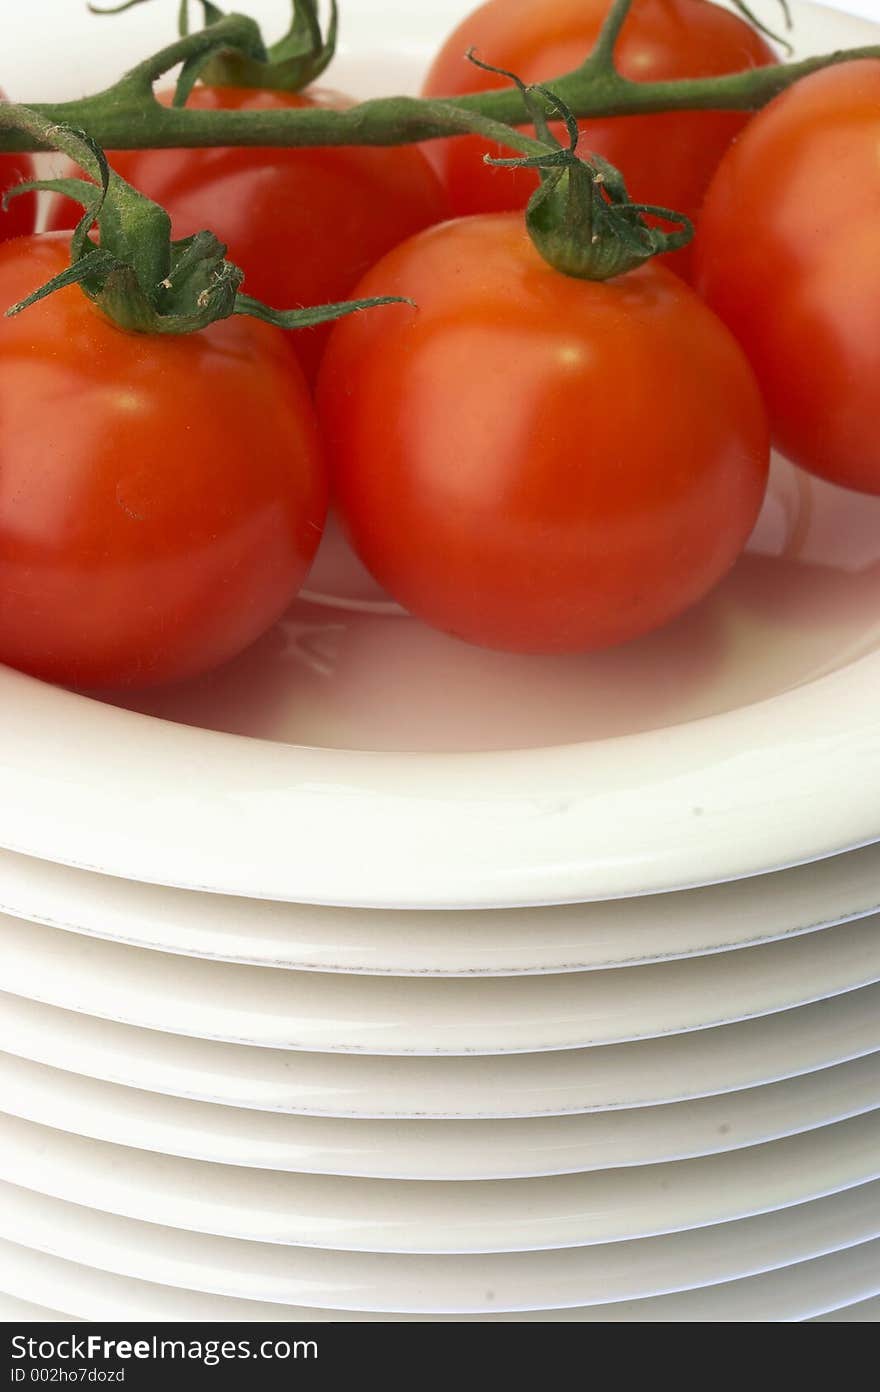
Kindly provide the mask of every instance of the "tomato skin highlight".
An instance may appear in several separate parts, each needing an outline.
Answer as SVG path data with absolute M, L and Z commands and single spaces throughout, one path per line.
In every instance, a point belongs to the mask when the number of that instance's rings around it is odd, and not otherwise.
M 851 489 L 880 494 L 880 432 L 877 428 L 877 396 L 880 385 L 880 60 L 863 60 L 826 69 L 798 82 L 764 109 L 721 164 L 709 192 L 696 248 L 698 289 L 738 337 L 751 360 L 767 400 L 774 437 L 781 451 L 807 470 Z
M 436 173 L 420 149 L 352 147 L 305 149 L 231 147 L 107 152 L 112 168 L 171 213 L 174 237 L 182 238 L 209 228 L 228 244 L 229 258 L 244 270 L 246 292 L 282 310 L 344 299 L 366 270 L 397 243 L 448 215 L 448 202 Z M 345 96 L 314 87 L 301 94 L 196 85 L 187 104 L 193 109 L 253 111 L 311 107 L 341 108 L 351 104 Z M 313 381 L 329 332 L 327 325 L 292 333 L 289 339 L 309 379 Z M 76 223 L 78 209 L 69 200 L 57 198 L 50 209 L 48 226 L 70 228 Z
M 36 221 L 37 199 L 35 194 L 24 194 L 11 200 L 6 210 L 0 209 L 0 241 L 13 237 L 30 233 L 34 231 Z M 31 180 L 36 177 L 34 162 L 29 155 L 22 153 L 0 154 L 0 201 L 5 192 L 22 181 Z M 0 103 L 8 99 L 0 88 Z
M 472 46 L 481 60 L 514 72 L 527 82 L 545 82 L 578 67 L 595 44 L 610 0 L 491 0 L 465 19 L 441 47 L 422 89 L 427 97 L 454 96 L 506 86 L 507 80 L 477 68 L 464 57 Z M 697 219 L 708 182 L 725 149 L 746 124 L 750 113 L 698 111 L 581 120 L 580 154 L 585 157 L 592 151 L 603 156 L 622 171 L 633 200 L 663 206 Z M 742 19 L 703 0 L 636 0 L 619 37 L 615 59 L 624 77 L 646 81 L 717 75 L 776 62 L 775 54 L 766 40 Z M 538 180 L 533 171 L 491 168 L 482 161 L 485 153 L 508 155 L 513 152 L 475 137 L 433 142 L 427 147 L 446 185 L 455 215 L 512 210 L 524 207 Z M 687 247 L 668 258 L 667 266 L 688 277 L 691 251 Z
M 612 646 L 658 627 L 700 599 L 727 571 L 746 542 L 763 500 L 769 463 L 768 423 L 753 375 L 734 339 L 681 280 L 654 263 L 602 284 L 564 278 L 542 261 L 528 239 L 521 215 L 495 214 L 447 223 L 419 235 L 391 253 L 361 281 L 358 294 L 408 293 L 419 306 L 384 309 L 382 321 L 359 315 L 335 325 L 319 379 L 318 402 L 336 506 L 355 549 L 384 588 L 418 618 L 476 644 L 518 652 L 560 653 Z
M 127 334 L 114 327 L 77 289 L 67 288 L 0 324 L 0 661 L 47 680 L 84 688 L 136 687 L 180 680 L 218 665 L 251 643 L 284 612 L 303 580 L 320 538 L 326 510 L 327 484 L 309 391 L 279 329 L 237 316 L 185 337 Z M 66 236 L 45 234 L 0 245 L 0 305 L 6 307 L 64 268 L 69 259 Z

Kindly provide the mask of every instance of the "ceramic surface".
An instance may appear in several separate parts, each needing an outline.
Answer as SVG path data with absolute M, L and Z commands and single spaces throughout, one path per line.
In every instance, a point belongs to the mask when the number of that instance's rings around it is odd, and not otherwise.
M 798 938 L 718 955 L 596 972 L 473 980 L 387 978 L 306 973 L 182 958 L 47 928 L 8 917 L 0 920 L 0 977 L 5 991 L 83 1013 L 177 1034 L 275 1048 L 384 1055 L 450 1055 L 519 1053 L 600 1045 L 695 1030 L 785 1010 L 880 981 L 880 920 L 873 916 Z
M 870 988 L 797 1010 L 711 1030 L 590 1050 L 553 1051 L 530 1055 L 466 1058 L 359 1057 L 274 1050 L 196 1040 L 97 1019 L 10 996 L 0 996 L 0 1049 L 68 1071 L 157 1092 L 261 1110 L 329 1116 L 403 1119 L 527 1117 L 638 1107 L 724 1093 L 813 1071 L 880 1050 L 880 990 Z
M 818 1320 L 877 1322 L 880 1300 L 858 1298 L 878 1283 L 878 1244 L 870 1243 L 766 1273 L 689 1292 L 606 1305 L 475 1315 L 432 1315 L 431 1322 L 638 1322 L 745 1321 L 752 1322 Z M 229 1322 L 407 1322 L 424 1320 L 423 1315 L 387 1314 L 302 1307 L 212 1295 L 124 1277 L 0 1241 L 0 1286 L 13 1286 L 43 1300 L 55 1299 L 76 1313 L 61 1315 L 32 1306 L 33 1318 Z
M 880 844 L 778 873 L 690 891 L 605 902 L 463 913 L 345 909 L 208 895 L 124 880 L 0 851 L 0 913 L 117 941 L 192 956 L 293 969 L 393 975 L 503 975 L 595 969 L 707 954 L 803 934 L 874 911 L 880 906 Z
M 529 1179 L 464 1182 L 366 1179 L 257 1170 L 166 1156 L 72 1135 L 9 1116 L 0 1116 L 0 1177 L 8 1183 L 107 1212 L 173 1227 L 253 1241 L 357 1252 L 461 1254 L 536 1251 L 626 1241 L 727 1222 L 805 1202 L 880 1178 L 880 1109 L 801 1135 L 730 1153 L 653 1165 Z
M 627 1242 L 546 1252 L 509 1253 L 466 1257 L 337 1252 L 244 1241 L 192 1233 L 106 1214 L 0 1183 L 0 1218 L 7 1241 L 128 1276 L 203 1292 L 299 1306 L 396 1314 L 486 1313 L 609 1304 L 749 1276 L 876 1240 L 878 1223 L 877 1185 L 866 1185 L 826 1199 L 731 1224 Z M 863 1287 L 853 1298 L 872 1293 Z
M 0 1322 L 10 1323 L 76 1322 L 76 1317 L 29 1302 L 8 1294 L 0 1294 Z
M 866 1322 L 875 1323 L 880 1322 L 880 1295 L 852 1304 L 848 1304 L 824 1314 L 813 1317 L 817 1322 Z
M 168 1155 L 265 1170 L 389 1179 L 466 1180 L 507 1179 L 644 1165 L 734 1150 L 806 1132 L 880 1107 L 880 1054 L 755 1088 L 690 1102 L 570 1116 L 482 1121 L 382 1121 L 260 1112 L 156 1094 L 80 1076 L 0 1053 L 0 1094 L 3 1112 L 64 1131 Z

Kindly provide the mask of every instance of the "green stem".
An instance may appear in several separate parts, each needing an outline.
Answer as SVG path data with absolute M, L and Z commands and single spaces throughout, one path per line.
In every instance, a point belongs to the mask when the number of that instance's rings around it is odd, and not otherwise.
M 36 139 L 39 148 L 62 151 L 92 177 L 26 181 L 7 191 L 1 205 L 27 191 L 50 190 L 78 201 L 85 211 L 70 238 L 70 266 L 4 311 L 7 316 L 15 315 L 60 289 L 77 284 L 94 304 L 121 328 L 133 332 L 180 335 L 195 332 L 234 314 L 248 315 L 290 331 L 331 322 L 347 314 L 403 301 L 398 297 L 357 300 L 279 311 L 241 292 L 244 272 L 226 258 L 226 247 L 209 229 L 179 240 L 172 240 L 170 217 L 165 210 L 130 185 L 111 169 L 102 150 L 86 133 L 52 123 L 31 109 L 3 101 L 0 105 L 0 130 L 21 130 Z M 92 242 L 89 231 L 95 223 L 99 234 L 98 246 Z
M 497 126 L 527 123 L 528 116 L 521 93 L 514 87 L 463 96 L 454 101 L 391 97 L 371 100 L 342 111 L 315 108 L 257 111 L 202 111 L 161 105 L 151 95 L 151 84 L 178 62 L 197 63 L 221 50 L 254 53 L 255 37 L 253 22 L 235 14 L 163 49 L 105 91 L 73 102 L 33 104 L 47 120 L 85 130 L 106 149 L 235 146 L 397 145 L 472 132 L 500 140 Z M 578 69 L 547 84 L 578 118 L 684 110 L 757 110 L 797 80 L 825 67 L 862 58 L 880 58 L 880 44 L 717 77 L 658 82 L 634 82 L 623 77 L 603 58 L 598 66 L 592 53 Z M 24 131 L 0 130 L 0 151 L 38 150 L 41 144 Z M 611 18 L 622 23 L 627 0 L 618 0 L 609 17 L 608 42 L 615 36 Z M 530 150 L 525 137 L 516 147 Z M 508 131 L 503 143 L 513 145 Z
M 226 47 L 253 57 L 267 57 L 261 33 L 256 21 L 242 15 L 229 15 L 221 22 L 181 37 L 138 64 L 104 93 L 97 94 L 97 98 L 127 91 L 152 92 L 153 83 L 178 64 L 209 57 Z M 86 98 L 72 105 L 86 104 L 95 98 Z
M 604 20 L 597 40 L 587 62 L 591 67 L 606 70 L 614 68 L 614 50 L 621 30 L 628 16 L 633 0 L 614 0 Z

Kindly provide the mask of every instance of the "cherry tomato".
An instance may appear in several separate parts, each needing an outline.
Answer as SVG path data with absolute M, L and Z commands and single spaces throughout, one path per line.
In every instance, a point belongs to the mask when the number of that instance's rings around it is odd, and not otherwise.
M 171 213 L 174 235 L 183 238 L 207 227 L 228 243 L 230 258 L 246 272 L 246 292 L 281 309 L 345 299 L 360 276 L 392 246 L 447 215 L 447 201 L 438 177 L 420 149 L 414 147 L 384 148 L 257 149 L 235 148 L 149 150 L 108 153 L 112 168 Z M 344 96 L 313 87 L 303 94 L 196 86 L 187 105 L 200 110 L 269 110 L 317 106 L 340 108 L 350 104 Z M 313 379 L 329 330 L 321 326 L 296 332 L 292 342 L 308 377 Z M 70 227 L 76 222 L 76 207 L 67 200 L 56 200 L 48 218 L 50 227 Z
M 32 232 L 35 228 L 37 203 L 35 194 L 24 194 L 10 201 L 8 209 L 4 212 L 0 206 L 0 240 Z M 0 154 L 0 201 L 5 192 L 18 183 L 35 177 L 34 163 L 28 154 L 11 154 Z M 0 91 L 0 101 L 6 100 L 4 92 Z
M 45 679 L 81 687 L 145 686 L 184 678 L 217 665 L 244 648 L 281 615 L 303 580 L 320 536 L 326 508 L 326 481 L 308 389 L 279 329 L 238 316 L 186 337 L 130 335 L 112 325 L 76 288 L 67 288 L 0 323 L 0 660 Z M 45 233 L 0 245 L 0 305 L 8 307 L 68 264 L 67 237 Z
M 320 377 L 318 400 L 337 504 L 353 546 L 380 583 L 414 614 L 445 631 L 489 647 L 540 654 L 610 646 L 658 627 L 702 597 L 734 563 L 757 517 L 766 486 L 769 448 L 765 413 L 751 370 L 732 336 L 679 278 L 653 263 L 607 284 L 569 279 L 544 264 L 526 236 L 521 215 L 495 214 L 449 222 L 415 237 L 388 255 L 362 281 L 358 293 L 408 293 L 419 306 L 384 309 L 381 323 L 365 315 L 335 325 Z
M 766 397 L 776 444 L 797 464 L 834 482 L 869 493 L 880 493 L 880 438 L 877 397 L 880 386 L 880 61 L 867 60 L 828 68 L 792 86 L 760 113 L 721 164 L 708 194 L 697 250 L 698 283 L 702 293 L 738 336 L 752 362 Z
M 503 86 L 508 80 L 477 69 L 465 56 L 472 46 L 481 60 L 514 72 L 527 82 L 544 82 L 578 67 L 594 45 L 610 0 L 489 0 L 463 21 L 444 44 L 429 73 L 423 90 L 429 96 L 451 96 Z M 634 200 L 659 205 L 697 219 L 706 187 L 725 149 L 747 122 L 747 113 L 698 111 L 584 120 L 579 153 L 598 152 L 621 170 Z M 716 75 L 776 62 L 774 52 L 761 35 L 738 17 L 704 0 L 636 0 L 619 37 L 615 58 L 620 71 L 629 79 L 649 81 Z M 524 207 L 537 182 L 533 171 L 496 169 L 483 163 L 484 153 L 511 154 L 476 137 L 432 143 L 455 214 L 511 210 Z M 687 276 L 691 255 L 687 248 L 673 255 L 666 265 Z

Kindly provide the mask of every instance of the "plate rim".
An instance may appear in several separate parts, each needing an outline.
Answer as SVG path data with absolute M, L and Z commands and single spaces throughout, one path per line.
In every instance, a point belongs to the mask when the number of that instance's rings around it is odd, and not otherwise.
M 880 838 L 880 806 L 868 771 L 880 754 L 880 715 L 876 708 L 880 653 L 873 653 L 810 684 L 737 710 L 652 734 L 633 734 L 594 744 L 490 754 L 392 755 L 302 748 L 178 725 L 101 704 L 0 667 L 0 695 L 10 716 L 0 746 L 8 793 L 0 803 L 0 846 L 18 853 L 126 879 L 243 897 L 344 907 L 424 909 L 531 907 L 641 895 L 709 885 L 784 869 L 872 844 Z M 708 726 L 720 739 L 710 751 L 700 738 Z M 828 710 L 835 712 L 840 727 L 828 731 Z M 626 852 L 615 829 L 627 826 Z M 336 846 L 358 849 L 341 857 Z
M 250 1169 L 132 1148 L 121 1142 L 96 1140 L 12 1116 L 0 1116 L 0 1133 L 5 1136 L 0 1172 L 5 1183 L 85 1208 L 167 1228 L 297 1249 L 427 1256 L 461 1256 L 578 1250 L 727 1225 L 751 1217 L 779 1212 L 880 1181 L 880 1106 L 863 1114 L 746 1149 L 640 1166 L 543 1176 L 473 1181 L 363 1178 Z M 880 1240 L 880 1207 L 878 1203 L 875 1236 Z
M 20 1212 L 12 1213 L 12 1233 L 23 1228 L 24 1209 L 39 1210 L 40 1201 L 60 1215 L 61 1221 L 52 1225 L 38 1241 L 29 1231 L 26 1242 L 16 1244 L 69 1261 L 71 1249 L 61 1250 L 62 1241 L 70 1243 L 66 1230 L 69 1225 L 83 1224 L 81 1215 L 85 1215 L 91 1231 L 109 1229 L 110 1244 L 119 1249 L 118 1232 L 134 1231 L 150 1253 L 151 1264 L 157 1264 L 166 1271 L 163 1277 L 133 1272 L 130 1265 L 120 1265 L 115 1251 L 103 1255 L 103 1266 L 95 1267 L 166 1284 L 170 1268 L 181 1267 L 180 1253 L 167 1251 L 180 1246 L 178 1239 L 184 1239 L 187 1250 L 183 1268 L 188 1271 L 190 1281 L 198 1275 L 196 1288 L 206 1292 L 267 1300 L 279 1300 L 279 1295 L 268 1295 L 269 1272 L 259 1278 L 264 1284 L 259 1296 L 241 1288 L 243 1263 L 226 1264 L 228 1274 L 217 1276 L 213 1263 L 196 1257 L 200 1249 L 217 1251 L 232 1244 L 244 1255 L 240 1240 L 219 1238 L 167 1228 L 82 1208 L 63 1200 L 43 1198 L 4 1184 L 0 1190 L 0 1212 L 10 1208 L 8 1189 L 15 1189 Z M 364 1310 L 363 1291 L 369 1289 L 369 1309 L 374 1312 L 401 1313 L 455 1313 L 455 1307 L 435 1300 L 429 1304 L 425 1299 L 424 1278 L 420 1281 L 422 1299 L 418 1305 L 395 1309 L 388 1296 L 383 1296 L 379 1288 L 378 1275 L 383 1266 L 393 1268 L 401 1264 L 415 1268 L 417 1263 L 428 1263 L 430 1267 L 455 1265 L 458 1280 L 462 1261 L 454 1256 L 417 1256 L 410 1254 L 391 1254 L 330 1252 L 326 1249 L 305 1249 L 272 1247 L 264 1243 L 253 1243 L 254 1247 L 270 1252 L 273 1268 L 272 1275 L 290 1283 L 290 1277 L 283 1271 L 286 1264 L 296 1273 L 297 1266 L 306 1273 L 305 1280 L 315 1282 L 307 1274 L 311 1267 L 322 1273 L 323 1267 L 344 1268 L 348 1276 L 346 1284 L 349 1294 L 334 1297 L 331 1308 L 355 1310 Z M 714 1280 L 704 1278 L 697 1286 L 686 1286 L 686 1280 L 694 1278 L 692 1269 L 689 1276 L 682 1275 L 673 1280 L 669 1275 L 659 1290 L 633 1291 L 607 1300 L 608 1289 L 603 1279 L 602 1294 L 606 1299 L 585 1301 L 583 1297 L 577 1298 L 573 1290 L 566 1296 L 554 1295 L 551 1302 L 545 1295 L 543 1306 L 536 1306 L 534 1300 L 520 1299 L 506 1306 L 506 1310 L 525 1310 L 539 1308 L 567 1309 L 587 1304 L 599 1305 L 617 1303 L 629 1299 L 689 1290 L 694 1292 L 738 1278 L 728 1274 Z M 765 1225 L 773 1226 L 775 1218 L 786 1225 L 791 1215 L 802 1218 L 797 1209 L 812 1208 L 811 1217 L 816 1218 L 816 1207 L 845 1208 L 852 1202 L 858 1209 L 859 1186 L 849 1190 L 788 1209 L 735 1221 L 739 1237 L 743 1236 L 742 1224 L 760 1230 Z M 500 1276 L 500 1264 L 507 1270 L 511 1264 L 546 1267 L 554 1256 L 560 1259 L 564 1268 L 576 1266 L 578 1248 L 568 1248 L 553 1252 L 531 1252 L 515 1254 L 475 1255 L 470 1258 L 471 1263 L 491 1266 Z M 655 1258 L 658 1244 L 661 1252 L 671 1244 L 674 1261 L 677 1248 L 701 1247 L 706 1234 L 713 1231 L 706 1228 L 633 1240 L 651 1245 Z M 872 1242 L 880 1252 L 880 1238 L 860 1236 L 853 1240 L 851 1235 L 845 1239 L 825 1239 L 806 1261 L 816 1260 L 826 1255 L 862 1248 Z M 797 1260 L 773 1261 L 765 1251 L 749 1271 L 740 1273 L 741 1277 L 801 1265 Z M 314 1295 L 297 1297 L 296 1303 L 327 1307 L 327 1294 L 331 1286 L 325 1276 L 318 1276 L 318 1285 Z M 617 1282 L 624 1286 L 627 1279 L 632 1282 L 633 1252 L 632 1243 L 606 1244 L 605 1248 L 624 1248 L 630 1270 L 625 1277 L 619 1270 L 616 1274 Z M 480 1313 L 493 1308 L 484 1298 L 472 1305 L 467 1313 Z M 566 1270 L 565 1277 L 570 1285 L 577 1281 L 577 1275 Z M 79 1240 L 78 1253 L 89 1250 L 89 1243 Z M 543 1287 L 559 1278 L 552 1275 L 543 1277 Z M 293 1303 L 291 1290 L 286 1297 L 280 1297 L 280 1303 Z M 601 1253 L 601 1247 L 582 1249 L 587 1253 Z M 303 1286 L 303 1276 L 293 1276 L 293 1282 Z M 364 1284 L 363 1272 L 370 1272 L 369 1282 Z M 819 1213 L 820 1226 L 826 1215 Z M 178 1277 L 176 1284 L 181 1286 L 185 1283 Z M 724 1244 L 716 1244 L 716 1248 L 724 1249 Z M 16 1243 L 16 1236 L 6 1239 Z M 413 1286 L 412 1275 L 407 1286 Z M 108 1255 L 113 1257 L 108 1268 Z M 45 1218 L 41 1226 L 46 1229 Z
M 685 1035 L 779 1014 L 880 984 L 880 940 L 874 919 L 858 918 L 827 931 L 764 944 L 724 953 L 614 969 L 613 976 L 591 972 L 472 978 L 398 978 L 299 973 L 161 954 L 97 938 L 65 934 L 12 919 L 0 925 L 0 963 L 4 964 L 3 991 L 41 1004 L 176 1037 L 299 1052 L 384 1058 L 501 1057 L 583 1049 Z
M 714 1044 L 722 1079 L 703 1077 L 687 1058 L 687 1086 L 681 1080 L 683 1049 L 690 1054 L 695 1033 L 605 1047 L 597 1057 L 599 1073 L 610 1058 L 600 1085 L 583 1088 L 583 1051 L 546 1051 L 540 1054 L 425 1059 L 270 1051 L 274 1068 L 267 1083 L 266 1069 L 251 1069 L 256 1054 L 252 1047 L 186 1038 L 99 1019 L 17 998 L 6 998 L 4 1014 L 14 1022 L 3 1034 L 5 1052 L 85 1076 L 158 1093 L 261 1111 L 373 1120 L 522 1118 L 622 1110 L 721 1095 L 809 1073 L 879 1052 L 876 1005 L 880 987 L 870 988 L 798 1008 L 801 1017 L 792 1022 L 789 1011 L 717 1028 L 711 1040 L 702 1032 L 703 1060 Z M 483 1100 L 482 1079 L 495 1069 L 493 1106 Z M 679 1080 L 678 1089 L 668 1090 L 670 1051 Z M 442 1073 L 441 1087 L 432 1091 L 425 1069 Z M 364 1083 L 382 1102 L 363 1107 Z M 645 1078 L 644 1054 L 656 1065 L 648 1083 Z M 481 1087 L 473 1087 L 474 1066 L 479 1068 Z M 768 1050 L 775 1061 L 767 1075 Z M 657 1050 L 664 1058 L 657 1073 Z M 792 1054 L 792 1029 L 798 1038 Z M 762 1043 L 755 1054 L 756 1034 Z
M 588 1113 L 476 1122 L 410 1120 L 406 1123 L 274 1113 L 257 1114 L 259 1138 L 235 1146 L 245 1109 L 156 1093 L 64 1071 L 8 1054 L 0 1054 L 0 1071 L 6 1083 L 2 1113 L 67 1134 L 182 1159 L 284 1173 L 395 1180 L 460 1181 L 537 1178 L 641 1166 L 736 1152 L 750 1147 L 811 1132 L 880 1107 L 880 1059 L 871 1054 L 809 1073 L 720 1095 L 615 1113 Z M 518 1167 L 500 1160 L 514 1132 Z M 846 1095 L 838 1102 L 836 1090 L 843 1086 Z M 246 1113 L 253 1129 L 255 1113 Z
M 880 866 L 880 843 L 856 851 L 764 876 L 687 891 L 680 895 L 645 896 L 590 905 L 563 905 L 487 911 L 503 917 L 503 935 L 494 916 L 487 952 L 485 911 L 460 911 L 455 923 L 459 938 L 449 945 L 450 913 L 392 910 L 390 922 L 381 911 L 234 899 L 96 874 L 0 850 L 0 915 L 132 947 L 229 964 L 348 975 L 474 979 L 570 973 L 693 959 L 798 938 L 880 912 L 880 886 L 874 887 L 873 862 Z M 708 942 L 705 927 L 697 933 L 690 919 L 705 925 L 718 917 L 720 894 L 725 931 Z M 736 915 L 748 925 L 748 936 L 736 936 L 732 909 L 735 895 Z M 657 932 L 643 921 L 648 917 L 662 925 L 662 946 L 650 946 Z M 523 916 L 514 937 L 511 943 L 511 916 Z M 574 924 L 571 917 L 586 912 L 590 922 Z M 547 914 L 562 915 L 560 925 L 548 923 Z M 682 908 L 687 927 L 683 935 L 679 926 Z M 825 883 L 830 877 L 835 888 L 832 897 Z M 522 927 L 529 924 L 525 947 Z

